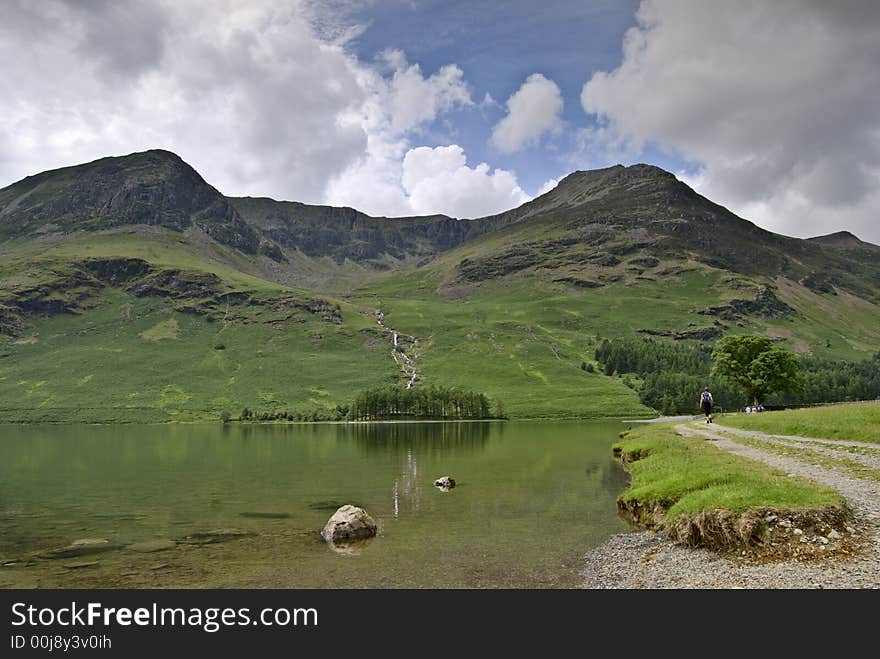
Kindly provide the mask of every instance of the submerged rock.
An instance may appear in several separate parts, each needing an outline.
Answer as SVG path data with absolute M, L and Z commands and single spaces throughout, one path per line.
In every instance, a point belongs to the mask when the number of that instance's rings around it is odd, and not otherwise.
M 122 545 L 111 543 L 107 539 L 100 538 L 88 538 L 74 541 L 69 546 L 48 550 L 39 554 L 40 558 L 53 559 L 69 558 L 119 549 Z
M 364 550 L 374 539 L 374 537 L 369 537 L 363 539 L 351 541 L 329 542 L 327 544 L 335 553 L 343 555 L 355 556 L 361 554 Z
M 250 518 L 280 519 L 289 518 L 291 514 L 284 512 L 272 512 L 250 511 L 240 512 L 240 516 Z
M 456 486 L 456 481 L 452 478 L 448 476 L 444 476 L 439 478 L 433 482 L 434 486 L 443 491 L 448 491 Z
M 158 539 L 131 544 L 126 548 L 130 550 L 141 553 L 152 553 L 171 549 L 177 546 L 177 544 L 174 540 L 166 539 Z
M 337 510 L 325 525 L 321 532 L 322 538 L 329 543 L 342 543 L 370 538 L 376 535 L 377 525 L 370 515 L 364 509 L 351 505 L 344 505 Z
M 187 544 L 193 544 L 198 545 L 219 543 L 241 538 L 255 536 L 254 532 L 236 529 L 218 529 L 204 532 L 198 532 L 190 534 L 181 539 L 180 542 Z
M 69 563 L 63 564 L 63 567 L 70 570 L 86 568 L 95 566 L 99 565 L 99 561 L 81 561 L 83 562 Z

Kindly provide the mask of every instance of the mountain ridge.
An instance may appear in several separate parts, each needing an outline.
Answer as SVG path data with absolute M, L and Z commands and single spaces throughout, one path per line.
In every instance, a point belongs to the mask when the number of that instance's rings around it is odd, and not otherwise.
M 645 164 L 572 172 L 550 191 L 514 209 L 483 218 L 457 219 L 441 215 L 379 219 L 347 207 L 317 206 L 262 197 L 225 197 L 173 152 L 154 150 L 36 174 L 0 190 L 0 421 L 205 420 L 247 407 L 270 416 L 293 410 L 313 418 L 334 418 L 364 388 L 414 382 L 479 390 L 502 402 L 514 418 L 575 418 L 650 414 L 628 383 L 598 371 L 594 350 L 604 337 L 618 336 L 706 346 L 721 336 L 746 332 L 763 334 L 800 353 L 851 359 L 874 353 L 880 341 L 880 248 L 840 234 L 809 241 L 770 233 L 704 197 L 665 170 Z M 401 372 L 401 344 L 413 365 Z

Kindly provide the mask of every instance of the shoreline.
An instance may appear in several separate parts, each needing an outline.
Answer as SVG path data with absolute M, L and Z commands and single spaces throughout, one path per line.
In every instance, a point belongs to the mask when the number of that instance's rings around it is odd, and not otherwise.
M 880 588 L 880 501 L 877 497 L 878 485 L 876 479 L 817 460 L 803 459 L 822 450 L 826 459 L 834 459 L 835 450 L 865 468 L 875 468 L 880 464 L 879 445 L 860 442 L 790 436 L 780 437 L 745 431 L 721 425 L 705 427 L 699 423 L 675 425 L 677 435 L 703 437 L 719 449 L 769 466 L 790 477 L 798 476 L 837 491 L 845 500 L 852 517 L 850 522 L 833 537 L 811 537 L 810 529 L 792 515 L 781 534 L 777 516 L 769 516 L 766 521 L 775 531 L 770 541 L 802 548 L 793 554 L 759 555 L 745 545 L 720 551 L 677 543 L 664 531 L 638 530 L 617 534 L 584 555 L 581 589 L 793 589 L 824 588 L 845 589 Z M 791 454 L 791 442 L 805 450 L 804 456 Z M 758 438 L 764 444 L 750 445 L 746 440 Z M 854 454 L 847 450 L 855 447 L 863 452 Z M 774 452 L 773 447 L 787 450 Z
M 875 589 L 880 588 L 880 517 L 869 520 L 863 549 L 859 554 L 846 557 L 831 556 L 805 561 L 792 559 L 762 563 L 740 561 L 704 548 L 694 548 L 677 545 L 661 533 L 649 531 L 635 531 L 617 534 L 584 555 L 585 568 L 580 572 L 581 582 L 575 589 Z
M 306 421 L 232 421 L 225 423 L 219 420 L 167 421 L 154 421 L 150 422 L 128 421 L 101 422 L 97 421 L 25 421 L 21 422 L 9 421 L 0 421 L 0 426 L 118 426 L 122 427 L 139 426 L 215 426 L 220 428 L 257 426 L 350 425 L 449 423 L 533 422 L 592 422 L 611 421 L 623 423 L 647 423 L 660 422 L 653 419 L 634 420 L 621 417 L 598 416 L 594 417 L 529 417 L 474 419 L 407 419 L 360 421 L 340 420 Z

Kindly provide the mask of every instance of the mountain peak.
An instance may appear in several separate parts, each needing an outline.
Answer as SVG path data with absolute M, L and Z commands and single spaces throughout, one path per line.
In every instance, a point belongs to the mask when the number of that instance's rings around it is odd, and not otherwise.
M 679 188 L 690 190 L 671 173 L 654 165 L 640 163 L 626 167 L 620 164 L 600 169 L 575 171 L 564 177 L 554 189 L 536 200 L 538 206 L 577 206 L 617 195 L 658 195 L 665 196 Z
M 127 225 L 153 225 L 182 232 L 195 225 L 219 242 L 252 253 L 258 249 L 258 239 L 252 228 L 241 219 L 225 198 L 175 153 L 160 148 L 121 156 L 106 157 L 88 163 L 47 171 L 29 177 L 0 190 L 0 239 L 32 235 L 55 234 L 111 229 Z
M 859 247 L 867 244 L 850 232 L 845 230 L 809 238 L 807 240 L 820 244 L 838 247 Z
M 657 166 L 645 163 L 640 163 L 628 166 L 618 164 L 610 167 L 590 170 L 578 170 L 563 178 L 559 183 L 576 184 L 580 185 L 593 182 L 616 183 L 648 179 L 677 180 L 673 174 Z

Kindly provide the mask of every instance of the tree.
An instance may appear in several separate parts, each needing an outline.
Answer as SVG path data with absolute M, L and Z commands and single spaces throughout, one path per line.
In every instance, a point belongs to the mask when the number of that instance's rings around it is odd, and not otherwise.
M 724 337 L 716 343 L 712 353 L 712 375 L 724 377 L 736 384 L 745 393 L 747 405 L 756 401 L 765 401 L 768 394 L 775 392 L 797 391 L 801 386 L 799 361 L 796 355 L 776 346 L 769 338 L 751 335 L 741 335 Z

